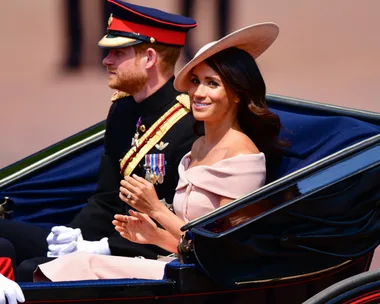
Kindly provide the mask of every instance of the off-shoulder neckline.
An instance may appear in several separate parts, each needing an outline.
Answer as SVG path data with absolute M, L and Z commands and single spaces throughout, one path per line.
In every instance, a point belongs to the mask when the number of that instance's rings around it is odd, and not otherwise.
M 265 156 L 263 152 L 259 152 L 261 153 L 242 154 L 241 154 L 223 159 L 220 160 L 211 165 L 199 165 L 189 168 L 189 166 L 185 167 L 185 170 L 188 170 L 196 168 L 209 167 L 214 167 L 222 163 L 237 159 L 238 158 L 248 158 L 253 157 L 259 159 L 265 158 Z M 186 158 L 187 162 L 191 156 L 191 151 L 184 156 L 184 161 Z

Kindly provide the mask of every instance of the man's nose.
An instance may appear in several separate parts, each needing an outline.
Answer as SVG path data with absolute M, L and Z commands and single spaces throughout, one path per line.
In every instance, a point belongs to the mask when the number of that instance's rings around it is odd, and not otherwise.
M 105 67 L 106 66 L 112 65 L 113 62 L 111 53 L 110 51 L 104 59 L 103 59 L 102 63 Z

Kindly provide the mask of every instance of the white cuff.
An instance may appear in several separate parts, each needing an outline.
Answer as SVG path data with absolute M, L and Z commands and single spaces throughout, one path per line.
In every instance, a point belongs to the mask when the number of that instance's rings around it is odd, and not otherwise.
M 99 246 L 97 252 L 98 250 L 98 254 L 107 255 L 111 255 L 111 252 L 109 247 L 108 238 L 106 237 L 100 240 L 98 244 Z

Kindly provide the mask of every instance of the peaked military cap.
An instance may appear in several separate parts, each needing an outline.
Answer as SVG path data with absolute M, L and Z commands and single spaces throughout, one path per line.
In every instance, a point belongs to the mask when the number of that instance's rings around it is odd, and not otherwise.
M 126 47 L 144 42 L 149 43 L 155 43 L 181 47 L 185 44 L 186 33 L 191 29 L 197 26 L 196 21 L 190 18 L 168 13 L 157 9 L 132 4 L 119 0 L 108 0 L 111 14 L 108 21 L 107 35 L 99 41 L 98 46 L 105 48 L 117 48 Z

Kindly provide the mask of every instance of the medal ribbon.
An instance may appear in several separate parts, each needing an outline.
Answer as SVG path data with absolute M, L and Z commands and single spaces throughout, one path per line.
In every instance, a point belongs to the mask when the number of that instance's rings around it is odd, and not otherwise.
M 161 172 L 162 175 L 165 176 L 165 156 L 162 152 L 161 154 L 158 154 L 158 171 Z
M 158 154 L 151 154 L 152 158 L 152 173 L 156 173 L 154 174 L 158 175 L 158 169 L 157 164 Z
M 151 156 L 153 155 L 148 154 L 146 155 L 145 156 L 145 165 L 143 165 L 147 168 L 145 169 L 150 168 L 151 170 L 152 166 L 152 158 Z

